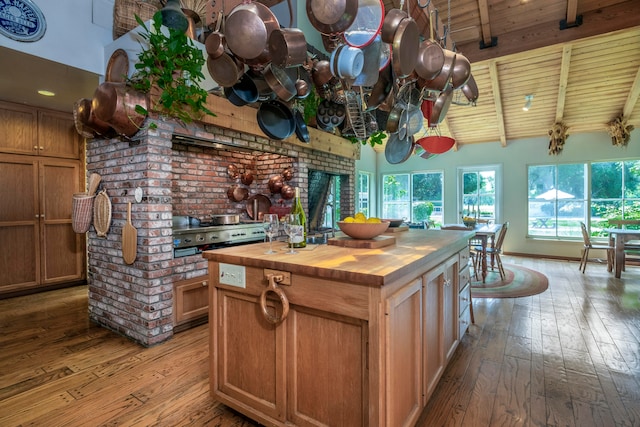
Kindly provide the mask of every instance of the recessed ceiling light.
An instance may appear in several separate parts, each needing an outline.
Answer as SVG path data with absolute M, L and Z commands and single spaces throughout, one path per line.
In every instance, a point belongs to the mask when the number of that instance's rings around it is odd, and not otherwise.
M 53 96 L 55 96 L 55 93 L 51 91 L 45 90 L 38 90 L 38 92 L 40 95 L 52 97 Z

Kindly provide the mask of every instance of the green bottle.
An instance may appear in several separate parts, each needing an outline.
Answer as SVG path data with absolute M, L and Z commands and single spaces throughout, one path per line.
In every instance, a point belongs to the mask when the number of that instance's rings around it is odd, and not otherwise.
M 295 199 L 294 197 L 291 213 L 299 215 L 300 223 L 303 231 L 302 235 L 294 236 L 292 240 L 294 248 L 302 248 L 306 247 L 307 230 L 306 223 L 306 216 L 302 204 L 300 197 L 300 191 L 298 186 L 295 189 Z

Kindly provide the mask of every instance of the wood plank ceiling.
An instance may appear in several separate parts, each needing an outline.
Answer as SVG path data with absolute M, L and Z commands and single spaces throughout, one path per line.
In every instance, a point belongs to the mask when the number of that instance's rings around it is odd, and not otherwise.
M 640 129 L 640 109 L 637 104 L 640 93 L 640 0 L 419 0 L 408 0 L 402 7 L 417 21 L 423 36 L 429 38 L 429 10 L 437 9 L 440 23 L 438 27 L 441 37 L 446 25 L 451 31 L 446 39 L 447 47 L 465 55 L 472 63 L 472 74 L 479 88 L 479 97 L 475 106 L 470 106 L 462 93 L 457 94 L 440 129 L 441 133 L 455 138 L 458 144 L 498 142 L 505 146 L 512 140 L 546 136 L 554 123 L 562 121 L 569 127 L 569 134 L 606 131 L 606 124 L 622 113 L 631 124 Z M 400 0 L 384 0 L 385 10 L 401 7 Z M 533 95 L 532 105 L 528 112 L 522 109 L 527 95 Z

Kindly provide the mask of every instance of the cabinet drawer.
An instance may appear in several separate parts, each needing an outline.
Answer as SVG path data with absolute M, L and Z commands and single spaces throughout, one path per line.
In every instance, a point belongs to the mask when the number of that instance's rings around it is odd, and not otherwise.
M 469 266 L 467 265 L 465 268 L 460 271 L 459 276 L 459 289 L 463 289 L 469 282 L 470 284 L 470 279 L 471 275 Z
M 470 287 L 470 285 L 467 281 L 467 283 L 460 292 L 459 295 L 459 313 L 462 313 L 467 309 L 471 302 Z
M 461 270 L 466 267 L 467 267 L 469 263 L 470 253 L 468 248 L 463 249 L 465 250 L 460 251 L 458 255 L 459 259 L 459 269 Z
M 470 325 L 471 321 L 470 320 L 470 308 L 468 305 L 466 308 L 461 314 L 459 318 L 459 339 L 461 340 L 464 335 L 468 329 Z

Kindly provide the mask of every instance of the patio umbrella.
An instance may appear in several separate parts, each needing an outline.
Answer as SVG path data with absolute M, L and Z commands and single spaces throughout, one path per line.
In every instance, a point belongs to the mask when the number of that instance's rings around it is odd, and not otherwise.
M 535 197 L 537 199 L 549 200 L 560 199 L 567 199 L 574 198 L 575 196 L 571 194 L 555 189 L 551 189 Z

